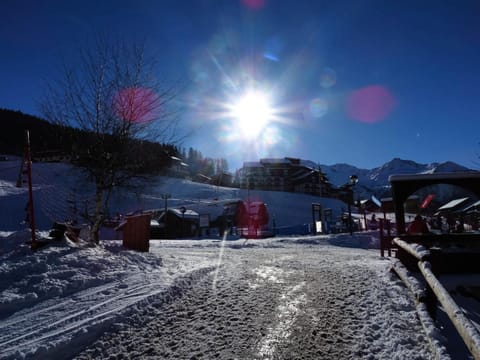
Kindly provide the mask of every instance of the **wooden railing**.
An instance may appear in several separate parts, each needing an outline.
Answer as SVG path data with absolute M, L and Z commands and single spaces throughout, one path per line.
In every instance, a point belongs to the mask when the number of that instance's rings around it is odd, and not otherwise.
M 397 255 L 402 263 L 405 263 L 407 267 L 416 262 L 418 269 L 421 273 L 428 287 L 417 299 L 422 302 L 426 303 L 427 308 L 432 308 L 431 304 L 437 301 L 441 304 L 448 317 L 463 340 L 468 349 L 476 360 L 480 360 L 480 333 L 455 302 L 448 292 L 442 285 L 435 275 L 441 263 L 448 261 L 448 255 L 440 258 L 439 253 L 433 252 L 422 244 L 408 242 L 398 237 L 392 240 L 399 250 Z M 394 267 L 393 270 L 395 270 L 401 279 L 405 282 L 404 275 Z M 428 236 L 431 242 L 432 236 Z M 453 241 L 452 239 L 447 241 Z

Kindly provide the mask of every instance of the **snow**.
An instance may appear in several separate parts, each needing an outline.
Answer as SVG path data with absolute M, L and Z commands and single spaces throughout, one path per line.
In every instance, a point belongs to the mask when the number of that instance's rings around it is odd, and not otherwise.
M 150 254 L 127 251 L 116 241 L 105 242 L 102 247 L 91 247 L 86 244 L 59 240 L 32 254 L 26 242 L 29 232 L 17 232 L 3 239 L 0 274 L 2 279 L 0 348 L 3 358 L 72 358 L 140 357 L 147 353 L 158 358 L 214 357 L 227 358 L 295 358 L 302 354 L 307 357 L 350 358 L 383 358 L 388 355 L 394 358 L 432 359 L 427 340 L 415 315 L 415 307 L 406 290 L 389 272 L 390 262 L 379 257 L 375 233 L 298 237 L 283 237 L 260 240 L 152 240 Z
M 448 209 L 453 208 L 466 201 L 470 198 L 466 197 L 465 198 L 455 199 L 438 208 L 437 211 L 445 210 Z
M 390 270 L 393 261 L 380 257 L 378 233 L 373 231 L 349 234 L 279 236 L 267 239 L 247 240 L 235 237 L 176 240 L 151 240 L 149 254 L 124 249 L 119 241 L 103 241 L 96 248 L 83 241 L 73 242 L 65 239 L 52 242 L 33 253 L 28 244 L 30 232 L 13 221 L 16 217 L 15 211 L 23 211 L 25 194 L 15 187 L 12 177 L 0 171 L 4 191 L 1 196 L 1 205 L 13 208 L 0 224 L 0 359 L 57 359 L 66 358 L 87 359 L 110 358 L 200 359 L 225 358 L 258 359 L 332 359 L 433 359 L 436 355 L 430 343 L 436 327 L 419 320 L 414 296 Z M 138 197 L 115 195 L 113 202 L 123 210 L 142 204 L 145 208 L 162 207 L 161 193 L 167 189 L 173 194 L 168 204 L 211 204 L 245 196 L 241 190 L 206 186 L 176 179 L 161 178 L 162 188 L 148 189 Z M 311 203 L 320 200 L 305 195 L 255 192 L 268 204 L 270 212 L 282 226 L 293 226 L 311 221 Z M 42 164 L 44 177 L 52 179 L 49 186 L 62 186 L 57 182 L 75 183 L 67 164 Z M 322 205 L 340 211 L 341 205 L 337 200 L 321 199 Z M 37 237 L 47 237 L 48 230 L 38 230 Z M 39 184 L 35 193 L 39 193 L 47 184 Z

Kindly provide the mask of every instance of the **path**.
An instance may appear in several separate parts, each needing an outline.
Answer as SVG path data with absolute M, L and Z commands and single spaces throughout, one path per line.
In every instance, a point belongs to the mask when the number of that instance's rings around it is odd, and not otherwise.
M 77 355 L 77 359 L 111 358 L 116 359 L 145 358 L 160 359 L 347 359 L 384 359 L 396 354 L 409 359 L 431 359 L 427 340 L 415 315 L 414 307 L 406 289 L 388 273 L 388 261 L 379 259 L 377 251 L 321 246 L 290 244 L 286 241 L 259 248 L 230 246 L 215 248 L 189 248 L 188 252 L 197 256 L 217 256 L 220 266 L 200 277 L 155 306 L 148 307 L 126 323 L 103 335 L 100 339 Z M 186 255 L 180 245 L 170 248 L 166 245 L 157 249 L 164 257 Z

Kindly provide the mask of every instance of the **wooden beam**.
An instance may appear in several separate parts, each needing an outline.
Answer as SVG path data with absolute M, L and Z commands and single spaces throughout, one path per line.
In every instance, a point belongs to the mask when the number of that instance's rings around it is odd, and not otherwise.
M 430 255 L 430 254 L 429 250 L 425 248 L 421 245 L 412 246 L 412 244 L 410 244 L 399 238 L 394 238 L 393 241 L 397 246 L 416 258 L 417 260 L 421 261 L 423 260 Z
M 475 327 L 458 306 L 450 295 L 435 276 L 431 270 L 431 266 L 429 262 L 420 261 L 418 266 L 428 284 L 441 304 L 469 350 L 474 357 L 475 360 L 480 360 L 480 334 Z

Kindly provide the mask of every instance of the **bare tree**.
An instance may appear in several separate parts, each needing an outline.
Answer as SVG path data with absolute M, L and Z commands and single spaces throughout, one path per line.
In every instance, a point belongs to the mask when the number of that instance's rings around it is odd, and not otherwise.
M 76 136 L 72 136 L 72 152 L 76 159 L 78 165 L 82 166 L 95 185 L 95 204 L 93 213 L 90 218 L 91 238 L 95 243 L 99 242 L 99 229 L 105 218 L 110 193 L 115 186 L 122 186 L 130 184 L 134 178 L 146 170 L 148 161 L 151 155 L 144 151 L 143 142 L 147 140 L 172 144 L 175 140 L 177 126 L 175 104 L 179 89 L 179 85 L 166 86 L 155 77 L 155 72 L 159 70 L 152 58 L 147 58 L 144 45 L 128 44 L 119 40 L 111 41 L 104 37 L 97 37 L 91 45 L 79 52 L 79 57 L 74 66 L 64 65 L 60 75 L 60 80 L 50 83 L 41 104 L 42 114 L 51 122 L 62 125 L 66 129 L 76 129 Z

